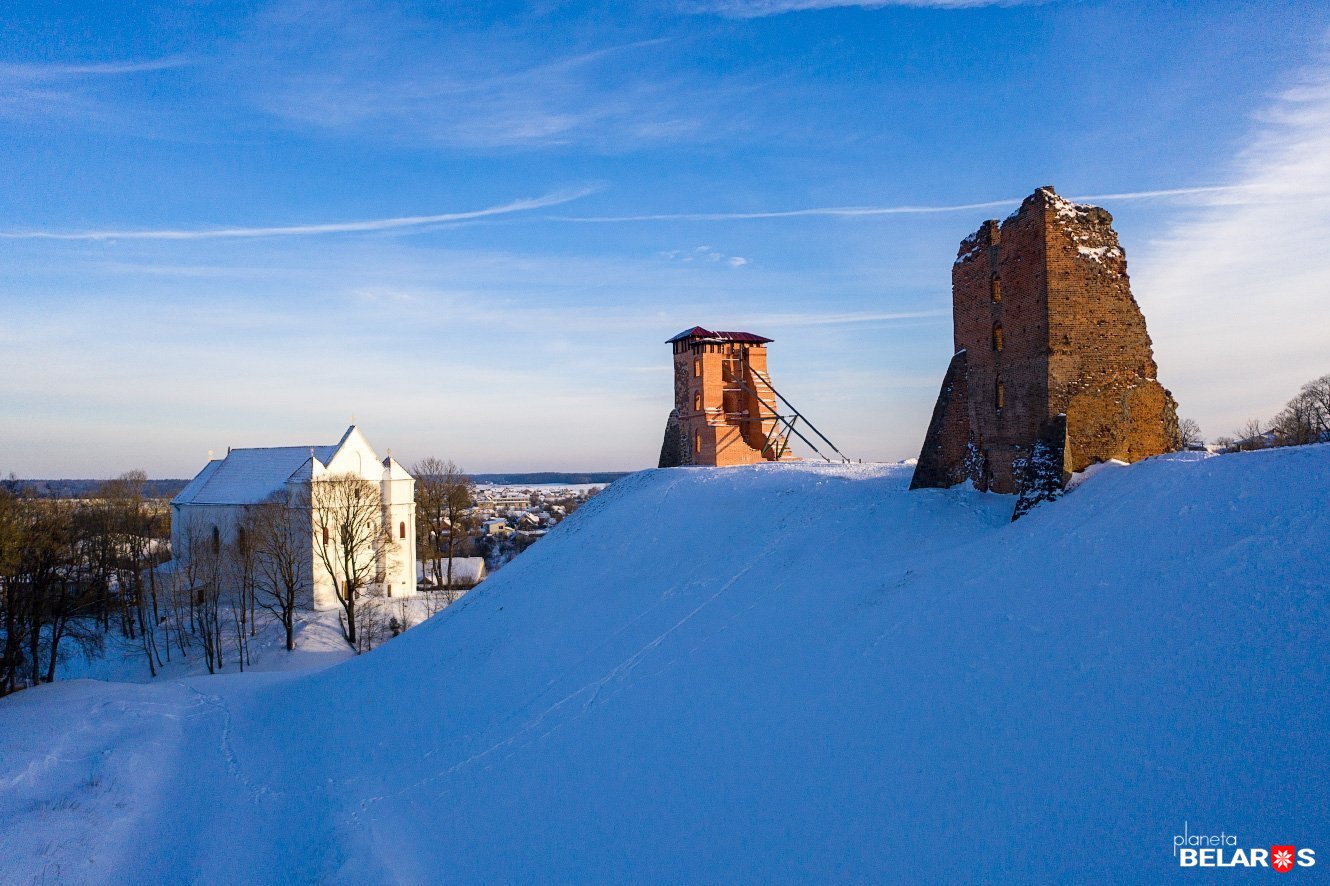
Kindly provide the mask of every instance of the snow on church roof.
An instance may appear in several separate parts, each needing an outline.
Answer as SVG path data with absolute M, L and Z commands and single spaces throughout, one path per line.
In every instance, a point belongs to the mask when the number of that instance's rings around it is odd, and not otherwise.
M 309 447 L 305 446 L 232 449 L 224 459 L 211 461 L 173 500 L 172 504 L 248 504 L 262 501 L 283 487 L 285 483 L 312 455 L 326 465 L 338 449 L 338 445 Z

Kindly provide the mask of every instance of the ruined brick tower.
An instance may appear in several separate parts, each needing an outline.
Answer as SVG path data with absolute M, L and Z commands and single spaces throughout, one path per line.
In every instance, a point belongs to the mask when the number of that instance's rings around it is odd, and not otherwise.
M 668 419 L 659 462 L 660 468 L 687 465 L 730 466 L 790 458 L 776 408 L 776 399 L 767 374 L 765 345 L 772 340 L 746 332 L 713 332 L 696 326 L 669 339 L 673 352 L 675 404 Z
M 1070 203 L 1048 187 L 1037 189 L 1005 222 L 989 221 L 962 242 L 952 273 L 955 356 L 947 370 L 910 488 L 950 486 L 970 478 L 979 489 L 1019 493 L 1028 488 L 1036 449 L 1060 484 L 1090 464 L 1113 459 L 1131 462 L 1178 448 L 1176 405 L 1171 393 L 1160 385 L 1144 318 L 1130 290 L 1125 258 L 1107 210 Z

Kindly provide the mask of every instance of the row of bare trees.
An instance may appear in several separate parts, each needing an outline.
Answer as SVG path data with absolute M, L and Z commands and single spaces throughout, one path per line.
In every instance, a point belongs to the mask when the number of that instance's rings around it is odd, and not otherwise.
M 474 483 L 455 463 L 430 456 L 417 462 L 411 467 L 416 483 L 416 508 L 419 547 L 434 587 L 443 591 L 449 605 L 457 598 L 453 566 L 461 545 L 471 528 L 467 521 L 467 513 L 474 504 Z
M 385 580 L 397 557 L 415 555 L 398 547 L 377 485 L 352 473 L 321 478 L 296 491 L 282 491 L 264 502 L 244 508 L 232 525 L 201 524 L 178 527 L 179 550 L 171 567 L 158 569 L 168 557 L 169 516 L 165 504 L 145 497 L 146 474 L 136 470 L 102 485 L 93 496 L 82 500 L 43 499 L 24 494 L 15 482 L 0 489 L 0 694 L 55 678 L 62 644 L 73 641 L 93 653 L 111 636 L 141 649 L 154 675 L 176 656 L 200 655 L 212 674 L 234 662 L 242 671 L 250 662 L 250 642 L 265 620 L 281 624 L 287 650 L 295 649 L 298 612 L 311 604 L 316 584 L 337 600 L 344 639 L 359 652 L 408 627 L 412 617 L 403 600 L 386 601 L 392 590 Z M 431 457 L 416 464 L 418 537 L 433 583 L 452 602 L 455 597 L 453 563 L 469 531 L 466 514 L 474 502 L 472 481 L 453 463 Z
M 281 624 L 287 651 L 294 650 L 297 611 L 309 602 L 311 566 L 308 537 L 310 526 L 302 497 L 281 492 L 260 503 L 243 508 L 235 525 L 223 530 L 196 524 L 181 527 L 182 550 L 176 552 L 175 565 L 169 576 L 172 589 L 173 617 L 160 625 L 168 632 L 174 624 L 177 647 L 185 653 L 192 639 L 199 641 L 210 674 L 224 668 L 229 648 L 242 671 L 251 661 L 250 642 L 266 618 Z
M 1271 446 L 1291 446 L 1330 441 L 1330 373 L 1306 383 L 1275 417 L 1268 421 L 1251 419 L 1232 437 L 1220 438 L 1215 442 L 1226 448 L 1237 450 L 1265 448 Z
M 0 486 L 0 632 L 0 695 L 55 678 L 63 644 L 72 641 L 91 652 L 99 648 L 105 635 L 116 632 L 124 640 L 150 647 L 155 623 L 162 603 L 152 567 L 166 557 L 167 518 L 163 510 L 144 497 L 145 473 L 136 470 L 104 484 L 89 499 L 51 500 L 28 495 L 13 481 Z

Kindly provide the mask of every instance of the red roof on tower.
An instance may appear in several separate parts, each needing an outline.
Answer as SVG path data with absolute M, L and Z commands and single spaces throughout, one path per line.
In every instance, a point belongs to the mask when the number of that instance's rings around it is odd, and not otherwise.
M 670 339 L 665 343 L 675 343 L 680 341 L 696 339 L 698 340 L 725 341 L 755 344 L 765 344 L 774 340 L 748 332 L 734 331 L 710 331 L 699 326 L 695 326 L 680 333 Z

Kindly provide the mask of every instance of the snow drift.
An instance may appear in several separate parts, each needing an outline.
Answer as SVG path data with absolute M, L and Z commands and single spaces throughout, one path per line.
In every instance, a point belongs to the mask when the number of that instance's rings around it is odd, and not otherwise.
M 1010 524 L 1011 498 L 958 490 L 907 492 L 910 467 L 785 465 L 645 472 L 619 481 L 460 603 L 376 652 L 315 674 L 202 678 L 146 687 L 82 682 L 27 691 L 0 704 L 0 881 L 54 874 L 74 881 L 827 881 L 1158 881 L 1179 872 L 1171 841 L 1181 831 L 1238 833 L 1241 846 L 1309 845 L 1330 865 L 1330 611 L 1330 445 L 1216 457 L 1174 456 L 1098 473 L 1066 497 Z

